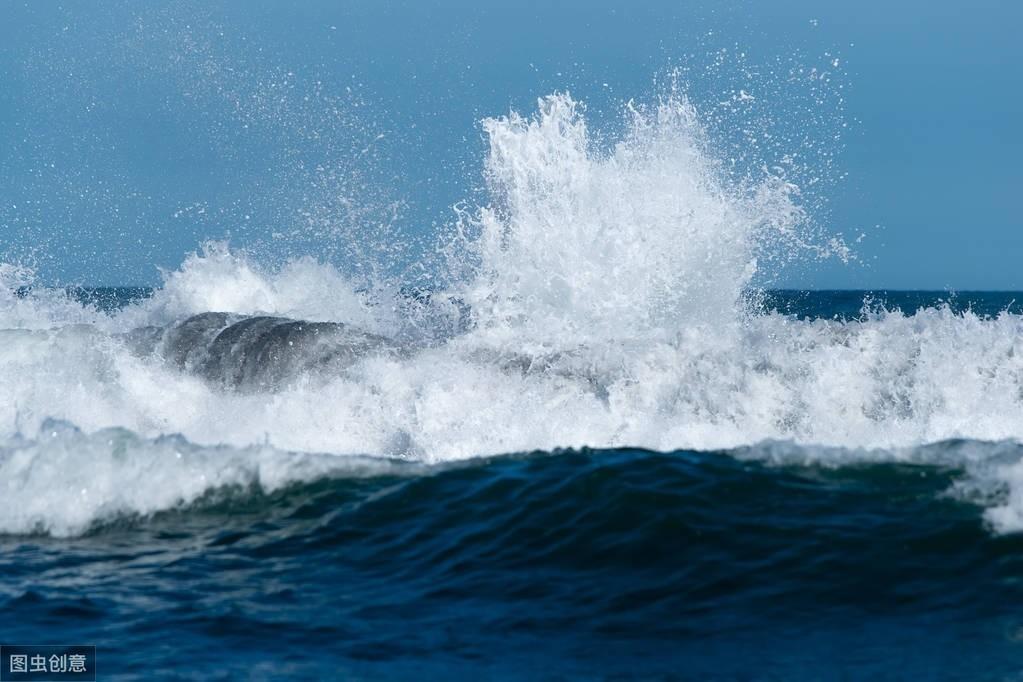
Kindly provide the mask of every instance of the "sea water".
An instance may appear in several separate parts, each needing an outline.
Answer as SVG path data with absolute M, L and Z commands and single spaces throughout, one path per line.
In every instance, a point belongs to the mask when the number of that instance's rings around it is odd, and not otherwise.
M 1023 317 L 1012 293 L 764 291 L 756 284 L 765 264 L 807 251 L 848 256 L 848 248 L 811 230 L 795 183 L 777 171 L 736 177 L 719 161 L 692 104 L 675 92 L 652 107 L 629 107 L 626 130 L 613 145 L 594 145 L 583 108 L 565 93 L 540 99 L 537 113 L 488 119 L 487 200 L 462 212 L 437 249 L 443 277 L 424 290 L 385 279 L 355 282 L 343 269 L 307 256 L 273 268 L 223 243 L 209 242 L 152 288 L 47 289 L 15 263 L 0 266 L 0 627 L 5 642 L 97 644 L 102 674 L 130 679 L 430 678 L 1017 679 L 1023 667 Z

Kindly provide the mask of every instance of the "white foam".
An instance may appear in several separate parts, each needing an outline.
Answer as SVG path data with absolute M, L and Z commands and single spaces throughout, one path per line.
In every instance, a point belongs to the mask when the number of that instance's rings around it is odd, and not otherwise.
M 208 492 L 234 487 L 272 492 L 290 484 L 331 475 L 361 476 L 382 474 L 396 469 L 384 460 L 290 453 L 263 446 L 238 449 L 225 446 L 202 449 L 177 436 L 146 440 L 124 429 L 106 429 L 87 435 L 67 423 L 48 421 L 35 439 L 9 438 L 0 442 L 0 533 L 47 533 L 59 536 L 77 535 L 96 523 L 123 515 L 146 515 L 192 504 Z
M 34 275 L 30 269 L 0 263 L 0 329 L 47 329 L 72 324 L 88 324 L 106 332 L 125 332 L 148 325 L 163 326 L 191 315 L 211 311 L 256 315 L 274 315 L 314 321 L 342 321 L 381 333 L 394 332 L 399 324 L 391 307 L 380 307 L 379 297 L 391 294 L 386 284 L 373 291 L 357 292 L 352 282 L 335 268 L 309 257 L 290 260 L 280 269 L 266 269 L 242 252 L 232 251 L 225 242 L 210 241 L 203 244 L 199 252 L 188 255 L 178 270 L 161 272 L 163 283 L 152 296 L 113 314 L 106 314 L 94 307 L 80 305 L 64 290 L 33 287 Z M 29 292 L 18 295 L 18 288 Z
M 1023 317 L 1006 313 L 991 320 L 938 307 L 911 314 L 883 311 L 854 322 L 798 320 L 775 314 L 751 316 L 741 300 L 764 250 L 803 243 L 797 188 L 770 174 L 748 187 L 731 186 L 720 175 L 691 106 L 676 96 L 649 110 L 633 109 L 629 132 L 607 153 L 593 148 L 581 109 L 566 94 L 543 99 L 538 116 L 488 120 L 490 203 L 462 220 L 463 240 L 445 246 L 462 278 L 438 298 L 462 298 L 472 304 L 475 330 L 405 356 L 368 358 L 339 375 L 298 377 L 279 392 L 242 394 L 220 390 L 162 362 L 159 357 L 135 357 L 117 334 L 211 310 L 348 322 L 383 335 L 397 333 L 404 324 L 384 288 L 361 293 L 335 268 L 305 258 L 271 271 L 216 243 L 187 259 L 152 298 L 109 317 L 44 291 L 20 298 L 0 289 L 0 438 L 26 443 L 0 453 L 0 468 L 30 465 L 51 473 L 0 503 L 0 529 L 72 531 L 111 508 L 147 512 L 193 498 L 204 488 L 194 480 L 239 482 L 280 456 L 279 478 L 306 461 L 284 453 L 326 453 L 408 458 L 428 462 L 568 446 L 719 449 L 771 440 L 834 448 L 803 450 L 814 461 L 866 459 L 948 439 L 1015 442 L 1023 438 Z M 87 467 L 72 465 L 77 446 L 106 462 L 107 478 L 93 483 L 90 503 L 64 510 L 61 493 L 45 493 L 46 486 Z M 987 480 L 1011 487 L 1013 494 L 992 503 L 988 518 L 1001 530 L 1023 528 L 1022 470 L 1002 461 Z M 197 448 L 188 460 L 199 479 L 159 460 L 174 449 L 160 438 L 179 433 Z M 66 421 L 90 435 L 44 437 L 49 419 Z M 26 273 L 7 268 L 7 281 L 18 282 Z M 102 444 L 110 440 L 127 443 L 116 452 Z M 135 497 L 132 485 L 154 493 Z M 177 482 L 157 492 L 160 479 Z M 38 507 L 24 496 L 39 493 Z
M 771 175 L 753 188 L 726 186 L 692 104 L 676 92 L 650 109 L 630 106 L 628 133 L 610 152 L 600 152 L 591 140 L 581 106 L 564 93 L 540 99 L 538 115 L 530 119 L 516 115 L 483 121 L 491 146 L 486 169 L 493 202 L 474 219 L 480 236 L 470 247 L 483 265 L 465 293 L 481 325 L 508 335 L 561 343 L 589 341 L 595 338 L 650 335 L 700 323 L 727 324 L 735 319 L 742 292 L 755 272 L 758 248 L 796 231 L 804 216 L 791 197 L 799 189 Z
M 375 331 L 386 318 L 380 310 L 370 310 L 366 296 L 357 295 L 350 281 L 334 268 L 308 257 L 289 261 L 281 270 L 273 272 L 265 270 L 242 254 L 233 253 L 224 242 L 207 242 L 200 253 L 190 255 L 179 270 L 163 273 L 164 283 L 152 300 L 141 306 L 150 323 L 168 323 L 186 316 L 209 311 L 229 312 L 244 314 L 270 314 L 316 321 L 325 320 L 349 322 Z

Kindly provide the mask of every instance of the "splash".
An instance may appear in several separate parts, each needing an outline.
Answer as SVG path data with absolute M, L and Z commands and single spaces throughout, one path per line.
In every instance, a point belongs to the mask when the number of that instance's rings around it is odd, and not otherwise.
M 221 244 L 212 244 L 163 275 L 163 286 L 150 297 L 109 314 L 40 288 L 23 291 L 31 273 L 7 266 L 0 300 L 0 469 L 21 476 L 0 511 L 0 531 L 17 532 L 40 528 L 66 533 L 125 510 L 144 514 L 193 501 L 206 490 L 264 480 L 262 466 L 281 466 L 266 484 L 323 475 L 302 453 L 398 458 L 431 464 L 505 453 L 583 446 L 705 450 L 743 448 L 735 456 L 774 457 L 773 443 L 786 443 L 807 463 L 834 466 L 886 459 L 962 467 L 999 531 L 1022 528 L 1018 442 L 1023 436 L 1023 317 L 1006 312 L 991 318 L 938 306 L 910 313 L 867 309 L 859 320 L 803 320 L 755 309 L 747 296 L 765 254 L 774 249 L 805 250 L 807 221 L 796 186 L 769 171 L 751 183 L 729 181 L 691 103 L 676 93 L 649 107 L 629 106 L 626 133 L 612 145 L 597 144 L 581 104 L 560 93 L 541 100 L 538 114 L 487 119 L 489 200 L 458 222 L 458 238 L 444 246 L 457 279 L 447 290 L 410 292 L 388 285 L 365 287 L 331 266 L 303 257 L 271 269 Z M 26 517 L 18 500 L 59 480 L 79 451 L 108 467 L 88 486 L 94 496 L 69 512 L 54 492 Z M 262 383 L 245 348 L 272 353 L 272 381 Z M 184 342 L 181 331 L 192 317 L 223 322 Z M 951 439 L 977 444 L 968 454 L 927 447 Z M 223 381 L 233 357 L 253 381 Z M 167 492 L 132 496 L 123 487 L 154 488 Z M 73 425 L 54 440 L 51 420 Z M 187 468 L 174 468 L 181 447 L 189 451 Z
M 583 106 L 564 93 L 540 99 L 538 115 L 527 119 L 515 113 L 482 123 L 491 143 L 486 168 L 492 202 L 475 216 L 472 227 L 479 236 L 468 248 L 480 262 L 479 275 L 465 293 L 481 327 L 553 343 L 577 343 L 603 338 L 671 333 L 701 324 L 730 324 L 740 316 L 743 294 L 756 271 L 759 248 L 794 236 L 806 217 L 794 200 L 799 188 L 770 174 L 752 187 L 728 187 L 693 105 L 676 91 L 652 107 L 628 105 L 628 129 L 622 140 L 605 153 L 596 148 L 586 124 Z

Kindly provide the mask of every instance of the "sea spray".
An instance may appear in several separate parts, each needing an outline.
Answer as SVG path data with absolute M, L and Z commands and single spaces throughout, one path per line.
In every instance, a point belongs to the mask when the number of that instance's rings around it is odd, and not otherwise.
M 197 491 L 254 480 L 248 472 L 218 477 L 223 465 L 257 449 L 264 460 L 280 453 L 320 453 L 406 459 L 431 464 L 506 453 L 584 446 L 706 450 L 744 448 L 737 456 L 771 458 L 774 450 L 759 443 L 789 443 L 807 463 L 829 466 L 881 460 L 922 462 L 942 451 L 936 465 L 962 468 L 997 529 L 1019 528 L 1018 450 L 985 441 L 1012 443 L 1023 437 L 1023 317 L 1007 312 L 991 318 L 938 306 L 915 311 L 867 310 L 855 320 L 805 319 L 755 310 L 745 297 L 766 249 L 802 249 L 808 242 L 797 187 L 772 172 L 749 184 L 729 183 L 691 105 L 679 96 L 629 110 L 630 126 L 618 142 L 603 150 L 593 143 L 583 108 L 565 93 L 544 98 L 535 117 L 512 114 L 483 123 L 491 144 L 486 166 L 491 199 L 463 215 L 460 240 L 444 246 L 460 277 L 444 290 L 409 292 L 389 284 L 362 287 L 330 265 L 303 258 L 269 269 L 245 254 L 215 243 L 186 259 L 151 297 L 110 313 L 76 303 L 61 292 L 30 287 L 30 273 L 7 266 L 0 308 L 0 467 L 24 472 L 22 492 L 44 500 L 31 515 L 0 514 L 0 530 L 74 532 L 96 519 L 129 511 L 147 513 L 196 499 Z M 334 322 L 401 341 L 401 353 L 370 353 L 342 366 L 288 365 L 302 368 L 263 390 L 244 390 L 183 370 L 157 351 L 143 352 L 132 340 L 140 328 L 157 335 L 188 317 L 209 312 Z M 73 451 L 108 457 L 93 433 L 116 434 L 127 445 L 109 460 L 94 498 L 69 516 L 49 489 Z M 161 495 L 141 501 L 117 491 L 140 479 L 133 456 L 159 467 L 174 453 L 159 439 L 177 433 L 198 452 L 186 473 L 161 475 Z M 970 452 L 927 445 L 951 439 L 974 443 Z M 47 435 L 54 418 L 74 429 L 55 441 Z M 305 467 L 297 478 L 321 474 Z
M 793 199 L 799 188 L 771 175 L 753 188 L 728 187 L 713 155 L 694 107 L 680 93 L 672 93 L 653 107 L 629 106 L 629 125 L 623 139 L 604 153 L 591 141 L 582 105 L 563 93 L 540 99 L 538 114 L 529 119 L 516 114 L 483 121 L 490 145 L 486 168 L 491 202 L 476 215 L 478 238 L 465 250 L 477 256 L 481 268 L 465 294 L 480 326 L 519 338 L 541 339 L 555 346 L 615 337 L 651 337 L 702 324 L 723 325 L 734 323 L 741 314 L 742 296 L 756 270 L 757 249 L 797 231 L 805 216 Z

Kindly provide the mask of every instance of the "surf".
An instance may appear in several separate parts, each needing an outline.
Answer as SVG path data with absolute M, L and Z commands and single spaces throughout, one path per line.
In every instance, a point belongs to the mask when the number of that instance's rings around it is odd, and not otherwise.
M 997 445 L 1023 439 L 1023 316 L 1006 311 L 991 315 L 937 305 L 909 311 L 866 306 L 855 319 L 801 318 L 764 307 L 758 281 L 776 258 L 847 252 L 833 237 L 822 239 L 800 202 L 801 188 L 779 170 L 731 174 L 691 102 L 676 90 L 648 105 L 627 104 L 624 131 L 609 145 L 591 131 L 584 106 L 563 92 L 541 98 L 534 114 L 486 118 L 485 201 L 459 206 L 459 216 L 438 239 L 439 285 L 416 291 L 391 278 L 359 282 L 339 267 L 304 256 L 270 268 L 242 250 L 212 241 L 167 273 L 154 293 L 110 311 L 32 283 L 31 271 L 9 264 L 0 269 L 0 435 L 5 439 L 0 461 L 11 472 L 51 471 L 55 482 L 70 465 L 68 441 L 106 462 L 110 487 L 91 485 L 90 503 L 71 503 L 79 516 L 68 522 L 60 508 L 65 491 L 46 493 L 46 475 L 29 487 L 46 501 L 26 518 L 17 503 L 0 516 L 0 531 L 80 529 L 110 513 L 151 513 L 193 499 L 202 491 L 255 478 L 240 462 L 248 457 L 302 477 L 323 475 L 303 457 L 372 457 L 432 466 L 505 454 L 583 447 L 745 452 L 770 462 L 778 448 L 758 445 L 787 442 L 805 465 L 850 466 L 862 461 L 917 462 L 934 442 L 967 441 L 978 445 L 953 461 L 983 493 L 990 524 L 1000 532 L 1023 528 L 1017 453 Z M 175 475 L 158 469 L 180 452 L 161 439 L 173 436 L 204 453 Z M 137 466 L 158 471 L 162 494 L 124 497 L 121 488 L 138 485 Z M 239 462 L 236 473 L 224 474 L 224 462 Z

